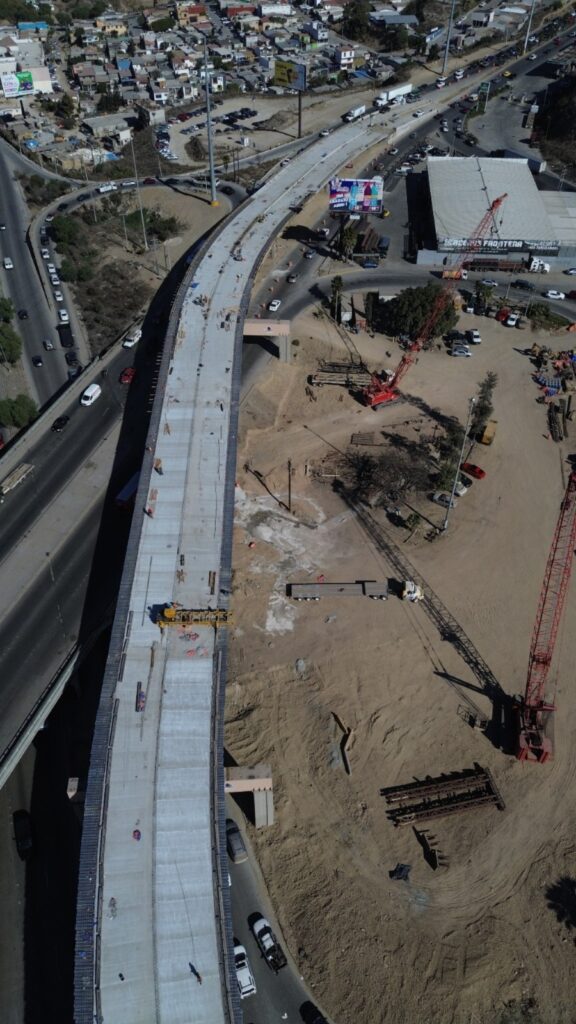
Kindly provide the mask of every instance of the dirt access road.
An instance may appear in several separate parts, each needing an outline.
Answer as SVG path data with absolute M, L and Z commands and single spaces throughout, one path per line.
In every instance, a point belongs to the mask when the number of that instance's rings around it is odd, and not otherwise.
M 341 390 L 325 388 L 313 402 L 305 393 L 306 375 L 322 356 L 344 355 L 328 321 L 306 314 L 292 326 L 294 366 L 273 364 L 243 403 L 237 492 L 233 631 L 225 745 L 238 764 L 272 763 L 277 821 L 272 828 L 251 834 L 286 940 L 306 980 L 336 1023 L 511 1024 L 526 1020 L 543 1024 L 569 1024 L 576 1019 L 572 1006 L 576 802 L 575 769 L 576 700 L 571 668 L 576 656 L 574 584 L 569 595 L 555 663 L 558 670 L 555 761 L 547 766 L 520 765 L 463 722 L 458 712 L 468 695 L 488 714 L 489 706 L 470 670 L 432 625 L 422 606 L 348 598 L 298 605 L 285 598 L 285 584 L 291 581 L 381 579 L 395 575 L 332 488 L 339 450 L 346 450 L 353 432 L 372 431 L 380 443 L 382 432 L 411 439 L 434 433 L 429 407 L 466 419 L 467 401 L 488 369 L 499 373 L 495 399 L 498 433 L 492 448 L 477 447 L 473 457 L 488 472 L 457 505 L 448 533 L 432 544 L 419 534 L 410 541 L 376 512 L 395 541 L 466 630 L 508 694 L 523 691 L 537 599 L 565 481 L 570 442 L 558 447 L 546 437 L 545 417 L 522 350 L 534 337 L 482 319 L 483 342 L 469 359 L 453 359 L 438 350 L 422 354 L 403 384 L 407 402 L 376 412 L 362 408 Z M 490 809 L 432 822 L 429 828 L 449 867 L 432 871 L 411 828 L 395 829 L 387 820 L 379 788 L 472 766 L 477 761 L 491 770 L 506 802 L 506 811 Z M 356 338 L 362 355 L 374 366 L 395 365 L 383 355 L 391 343 L 361 334 Z M 243 466 L 259 470 L 274 495 L 287 502 L 287 459 L 292 461 L 293 516 L 287 514 Z M 341 732 L 334 715 L 351 731 L 349 776 L 340 757 Z M 390 881 L 388 873 L 399 861 L 412 866 L 409 882 Z M 443 512 L 424 497 L 418 503 L 433 521 L 441 522 Z M 477 325 L 463 317 L 463 328 Z

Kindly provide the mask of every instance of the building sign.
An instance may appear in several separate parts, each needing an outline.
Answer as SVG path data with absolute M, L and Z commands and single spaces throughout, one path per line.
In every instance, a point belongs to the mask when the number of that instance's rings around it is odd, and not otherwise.
M 0 76 L 3 91 L 6 98 L 14 98 L 26 95 L 34 95 L 34 86 L 32 73 L 28 71 L 4 74 Z
M 558 240 L 545 240 L 485 238 L 463 238 L 439 237 L 438 242 L 439 251 L 456 252 L 462 251 L 481 254 L 517 252 L 526 252 L 556 255 L 560 248 Z
M 307 66 L 303 64 L 297 64 L 291 61 L 277 59 L 275 62 L 274 83 L 277 86 L 289 88 L 304 92 L 307 88 L 306 79 Z
M 365 179 L 343 179 L 335 178 L 330 180 L 329 187 L 329 207 L 331 212 L 344 212 L 352 214 L 367 213 L 379 214 L 382 210 L 383 202 L 383 178 Z

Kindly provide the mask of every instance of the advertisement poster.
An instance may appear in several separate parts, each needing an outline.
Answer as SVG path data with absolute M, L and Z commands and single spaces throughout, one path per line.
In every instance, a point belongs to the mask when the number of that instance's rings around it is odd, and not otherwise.
M 343 179 L 335 178 L 330 181 L 329 188 L 329 207 L 331 212 L 366 213 L 380 214 L 383 206 L 383 178 L 365 179 Z

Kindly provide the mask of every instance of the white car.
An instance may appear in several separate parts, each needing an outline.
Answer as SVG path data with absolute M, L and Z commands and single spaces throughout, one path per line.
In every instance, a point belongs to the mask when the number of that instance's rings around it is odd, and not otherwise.
M 564 273 L 571 276 L 576 275 L 576 268 L 569 268 L 571 269 L 567 269 Z
M 388 156 L 393 156 L 397 155 L 399 151 L 398 147 L 392 147 L 388 152 Z
M 242 999 L 256 994 L 256 987 L 247 956 L 246 949 L 239 944 L 234 946 L 234 958 L 237 982 L 241 1000 Z
M 511 327 L 515 327 L 517 325 L 520 315 L 519 313 L 514 312 L 510 313 L 505 322 L 507 326 Z
M 55 265 L 51 262 L 47 262 L 47 270 L 49 274 L 54 274 L 56 273 L 56 269 Z
M 64 301 L 63 293 L 59 290 L 58 289 L 54 291 L 54 297 L 55 301 L 60 302 Z
M 50 281 L 53 287 L 58 287 L 60 284 L 60 280 L 57 274 L 53 273 L 51 274 L 50 275 Z
M 435 492 L 431 497 L 432 501 L 441 506 L 447 508 L 451 507 L 453 508 L 457 506 L 457 501 L 455 498 L 451 501 L 449 493 L 444 492 Z
M 414 111 L 412 116 L 415 118 L 420 118 L 424 115 L 424 111 L 420 109 L 419 109 L 415 111 Z
M 59 308 L 58 312 L 60 321 L 61 323 L 65 324 L 69 323 L 69 315 L 68 311 L 64 308 Z
M 126 336 L 121 346 L 128 349 L 134 347 L 142 337 L 142 329 L 139 327 L 137 327 Z
M 41 248 L 41 255 L 42 259 L 49 260 L 50 258 L 50 254 L 49 249 L 45 248 Z
M 560 300 L 565 300 L 565 293 L 555 289 L 551 289 L 543 293 L 545 298 Z
M 3 265 L 5 270 L 9 270 L 13 269 L 13 262 L 11 258 L 6 256 L 3 260 Z
M 459 497 L 464 496 L 468 491 L 470 485 L 465 483 L 462 478 L 458 478 L 460 479 L 456 482 L 455 490 L 455 494 Z
M 481 336 L 478 330 L 474 329 L 466 331 L 466 336 L 468 343 L 473 344 L 481 344 Z
M 281 304 L 281 299 L 274 299 L 269 302 L 268 306 L 268 310 L 272 312 L 276 312 L 280 308 Z
M 329 129 L 325 129 L 320 132 L 320 136 L 325 137 L 331 134 L 331 130 Z
M 528 61 L 535 61 L 538 57 L 539 56 L 535 53 L 533 53 L 528 56 Z

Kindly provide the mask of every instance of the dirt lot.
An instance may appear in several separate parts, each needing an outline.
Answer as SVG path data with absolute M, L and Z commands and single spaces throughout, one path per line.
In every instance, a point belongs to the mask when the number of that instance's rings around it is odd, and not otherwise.
M 446 535 L 431 544 L 421 534 L 409 541 L 376 512 L 394 540 L 460 622 L 508 694 L 523 691 L 538 595 L 565 481 L 570 442 L 558 447 L 546 437 L 545 416 L 530 378 L 530 363 L 520 352 L 534 337 L 481 320 L 483 342 L 469 359 L 453 359 L 437 351 L 423 354 L 404 382 L 405 403 L 375 412 L 362 408 L 341 390 L 325 388 L 313 402 L 305 393 L 305 377 L 321 354 L 333 355 L 338 345 L 326 324 L 306 315 L 292 326 L 298 345 L 294 366 L 273 365 L 244 401 L 238 475 L 235 562 L 235 627 L 227 709 L 227 748 L 239 764 L 272 763 L 277 821 L 272 828 L 251 835 L 288 944 L 315 996 L 338 1024 L 393 1022 L 437 1024 L 567 1024 L 576 1020 L 572 1005 L 575 911 L 576 760 L 570 742 L 576 728 L 576 705 L 570 667 L 576 656 L 572 624 L 576 603 L 572 587 L 556 652 L 558 671 L 555 761 L 547 766 L 520 765 L 463 722 L 458 712 L 468 695 L 487 713 L 490 707 L 470 669 L 438 634 L 423 606 L 345 597 L 300 606 L 285 597 L 286 582 L 384 579 L 394 575 L 348 508 L 332 490 L 335 450 L 346 448 L 354 431 L 393 432 L 409 437 L 433 432 L 426 406 L 465 418 L 468 399 L 489 368 L 499 373 L 495 400 L 498 431 L 492 448 L 476 447 L 473 458 L 488 472 L 458 504 Z M 388 822 L 379 788 L 472 766 L 475 761 L 491 769 L 507 808 L 480 810 L 428 824 L 449 867 L 431 870 L 412 828 L 396 829 Z M 287 502 L 288 458 L 292 463 L 293 516 L 287 513 L 243 467 L 259 470 L 273 494 Z M 388 365 L 383 351 L 390 343 L 358 335 L 360 351 L 373 365 Z M 351 730 L 349 776 L 340 756 L 341 731 L 333 715 Z M 412 865 L 409 882 L 390 881 L 388 873 L 399 862 Z M 443 512 L 424 498 L 419 505 L 434 522 L 441 522 Z

